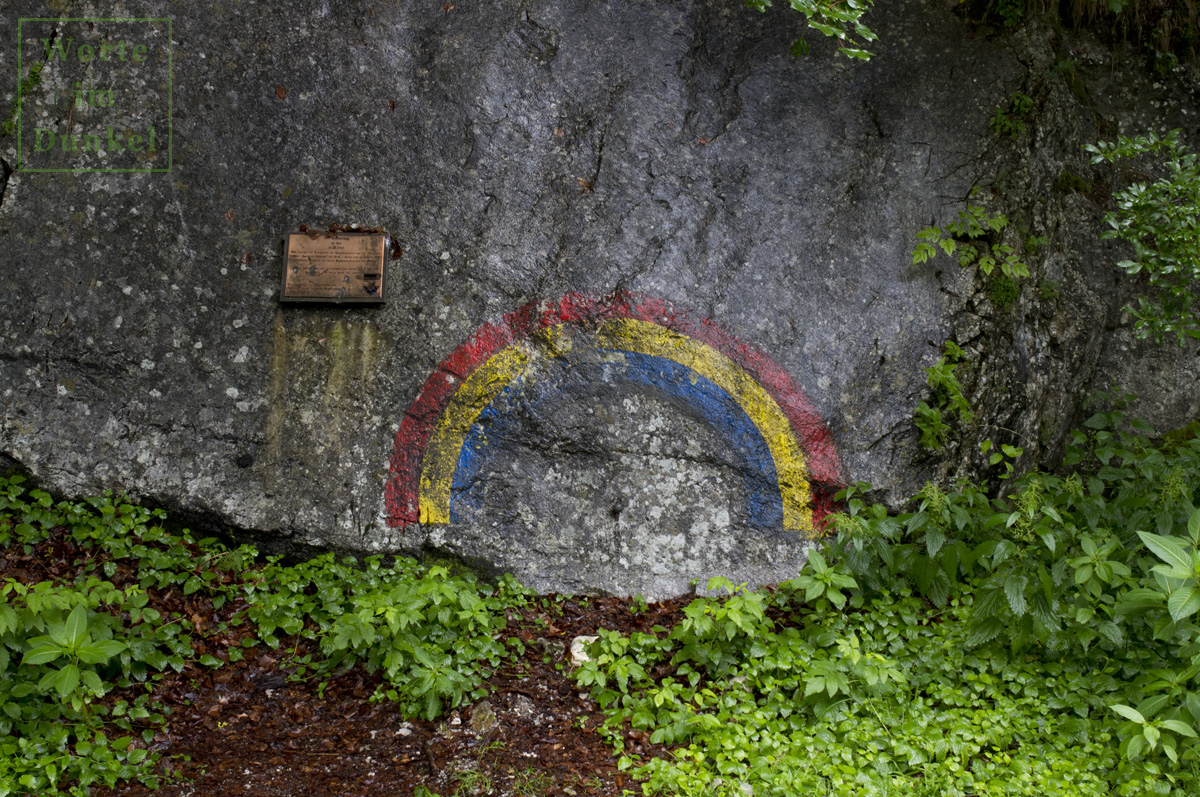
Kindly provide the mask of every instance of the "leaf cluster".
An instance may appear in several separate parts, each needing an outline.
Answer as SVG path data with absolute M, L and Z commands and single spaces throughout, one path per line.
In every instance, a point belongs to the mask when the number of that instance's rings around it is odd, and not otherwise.
M 1094 163 L 1106 162 L 1131 166 L 1143 176 L 1114 194 L 1115 209 L 1104 217 L 1110 228 L 1101 237 L 1123 241 L 1132 248 L 1133 257 L 1116 263 L 1129 276 L 1144 275 L 1148 290 L 1136 297 L 1136 305 L 1124 308 L 1134 319 L 1137 336 L 1161 343 L 1165 337 L 1174 336 L 1180 346 L 1200 337 L 1200 234 L 1200 160 L 1181 143 L 1179 129 L 1162 136 L 1155 133 L 1085 146 Z
M 792 9 L 804 15 L 808 27 L 838 41 L 838 52 L 848 57 L 869 61 L 873 54 L 866 49 L 868 43 L 877 40 L 877 35 L 861 21 L 873 5 L 874 0 L 788 0 Z M 772 0 L 746 0 L 746 5 L 763 13 L 774 4 Z M 794 55 L 801 56 L 808 53 L 809 48 L 804 39 L 800 38 L 793 45 L 791 50 Z
M 1001 214 L 991 214 L 983 207 L 972 205 L 958 213 L 958 219 L 941 228 L 929 226 L 917 234 L 918 242 L 913 252 L 912 261 L 914 265 L 924 263 L 938 255 L 939 251 L 949 256 L 957 256 L 960 267 L 976 265 L 985 276 L 990 276 L 998 268 L 1003 275 L 1013 279 L 1028 277 L 1030 272 L 1027 265 L 1013 246 L 992 240 L 1009 226 L 1008 219 Z
M 920 400 L 915 409 L 915 422 L 921 434 L 921 446 L 933 451 L 940 451 L 947 444 L 952 428 L 948 422 L 952 416 L 956 416 L 960 424 L 970 424 L 976 419 L 956 374 L 958 366 L 964 361 L 966 355 L 962 348 L 952 341 L 946 341 L 943 348 L 943 354 L 933 365 L 925 369 L 927 383 L 932 392 L 929 400 Z
M 433 720 L 447 708 L 484 696 L 484 679 L 509 653 L 497 636 L 507 623 L 507 610 L 524 604 L 527 593 L 507 576 L 494 588 L 479 584 L 473 575 L 451 576 L 444 566 L 424 568 L 411 559 L 399 558 L 386 567 L 380 557 L 369 557 L 362 562 L 340 561 L 331 553 L 289 567 L 274 558 L 245 589 L 246 618 L 257 627 L 258 637 L 271 647 L 280 645 L 279 634 L 293 638 L 293 656 L 299 639 L 317 640 L 321 655 L 305 654 L 294 659 L 297 677 L 320 677 L 359 664 L 385 678 L 375 697 L 399 701 L 407 714 Z
M 1028 95 L 1016 91 L 1010 97 L 1006 104 L 996 108 L 989 122 L 989 126 L 998 136 L 1010 138 L 1013 142 L 1026 132 L 1026 121 L 1032 113 L 1034 106 L 1034 99 Z
M 159 780 L 150 767 L 156 758 L 145 746 L 166 718 L 152 706 L 147 688 L 167 668 L 179 672 L 195 655 L 191 639 L 192 621 L 178 612 L 169 617 L 150 606 L 150 592 L 166 587 L 207 596 L 214 607 L 225 600 L 235 573 L 253 559 L 253 552 L 212 547 L 206 551 L 188 534 L 171 534 L 160 525 L 166 513 L 144 509 L 111 494 L 81 502 L 54 502 L 44 491 L 24 489 L 21 476 L 0 479 L 0 547 L 21 549 L 28 556 L 56 530 L 83 553 L 71 581 L 47 580 L 26 583 L 6 577 L 0 588 L 0 796 L 19 788 L 22 792 L 57 793 L 60 785 L 83 794 L 92 782 L 110 785 L 133 777 L 154 785 Z M 108 580 L 120 570 L 136 575 L 123 589 Z M 122 697 L 102 700 L 116 690 Z

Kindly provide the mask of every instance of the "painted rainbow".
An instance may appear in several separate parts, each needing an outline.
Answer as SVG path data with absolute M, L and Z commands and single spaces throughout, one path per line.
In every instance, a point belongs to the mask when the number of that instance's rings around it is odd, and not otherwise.
M 811 533 L 823 527 L 824 516 L 834 509 L 832 497 L 841 486 L 840 465 L 827 426 L 789 375 L 760 351 L 730 335 L 708 319 L 698 320 L 662 300 L 622 292 L 601 299 L 572 293 L 555 302 L 533 303 L 507 315 L 498 324 L 485 324 L 435 369 L 403 419 L 395 439 L 385 497 L 389 526 L 451 523 L 460 496 L 482 466 L 481 422 L 503 426 L 495 399 L 521 382 L 530 364 L 532 339 L 554 350 L 561 346 L 564 364 L 571 365 L 565 331 L 569 327 L 587 328 L 597 350 L 618 356 L 620 381 L 652 387 L 685 406 L 729 440 L 746 474 L 747 525 Z

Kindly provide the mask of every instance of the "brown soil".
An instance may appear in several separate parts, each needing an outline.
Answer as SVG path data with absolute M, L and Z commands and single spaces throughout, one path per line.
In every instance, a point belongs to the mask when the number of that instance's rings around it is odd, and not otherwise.
M 162 755 L 158 770 L 168 776 L 157 792 L 137 783 L 92 792 L 101 795 L 204 797 L 222 795 L 425 796 L 621 795 L 624 790 L 641 791 L 627 773 L 619 771 L 611 746 L 596 729 L 602 719 L 597 707 L 568 675 L 570 640 L 603 627 L 627 632 L 676 623 L 686 599 L 654 604 L 640 611 L 629 601 L 607 598 L 560 598 L 548 595 L 512 616 L 506 633 L 525 642 L 525 655 L 492 674 L 487 697 L 454 710 L 433 722 L 405 718 L 394 703 L 370 700 L 379 679 L 358 667 L 326 681 L 289 681 L 291 649 L 312 650 L 309 642 L 285 639 L 278 650 L 251 647 L 245 660 L 213 669 L 191 661 L 180 674 L 169 674 L 153 687 L 158 711 L 169 712 L 168 724 L 145 746 Z M 245 630 L 218 630 L 240 607 L 229 605 L 213 616 L 211 603 L 195 596 L 151 590 L 152 605 L 164 613 L 183 612 L 205 633 L 194 635 L 197 658 L 206 652 L 226 661 L 230 645 L 239 645 Z M 18 550 L 0 550 L 0 578 L 11 577 L 27 583 L 48 578 L 69 580 L 82 551 L 60 534 L 26 554 Z M 650 744 L 645 733 L 625 729 L 625 750 L 645 756 L 669 754 L 666 748 Z M 123 568 L 110 579 L 115 583 L 134 580 L 134 574 Z M 115 728 L 109 736 L 128 735 Z
M 160 691 L 173 713 L 168 728 L 149 747 L 175 759 L 166 763 L 186 779 L 153 792 L 137 784 L 101 794 L 178 796 L 205 795 L 347 795 L 421 795 L 420 786 L 441 797 L 477 795 L 619 795 L 636 784 L 617 768 L 611 747 L 595 730 L 602 719 L 595 705 L 566 674 L 569 666 L 564 652 L 573 637 L 602 627 L 646 631 L 655 623 L 670 622 L 679 602 L 655 605 L 642 615 L 631 614 L 628 602 L 611 599 L 571 599 L 562 603 L 563 615 L 550 623 L 545 612 L 533 608 L 509 631 L 527 642 L 526 653 L 515 666 L 497 671 L 489 681 L 490 695 L 431 722 L 404 718 L 394 704 L 369 700 L 378 680 L 357 669 L 326 682 L 288 683 L 276 652 L 211 671 L 192 664 Z M 625 749 L 645 755 L 663 754 L 638 731 L 626 732 Z

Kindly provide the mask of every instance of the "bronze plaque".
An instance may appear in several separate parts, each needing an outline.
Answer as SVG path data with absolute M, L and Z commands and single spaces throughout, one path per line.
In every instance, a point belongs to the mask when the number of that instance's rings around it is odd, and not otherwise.
M 385 301 L 385 277 L 389 242 L 387 234 L 346 232 L 326 233 L 291 233 L 285 241 L 283 282 L 281 296 L 282 301 L 349 303 L 381 303 Z

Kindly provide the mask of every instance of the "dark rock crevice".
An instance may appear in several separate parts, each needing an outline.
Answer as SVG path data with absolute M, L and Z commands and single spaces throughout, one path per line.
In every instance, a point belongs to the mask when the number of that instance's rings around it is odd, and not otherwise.
M 0 158 L 0 207 L 3 207 L 9 180 L 14 171 L 12 167 L 7 160 Z

